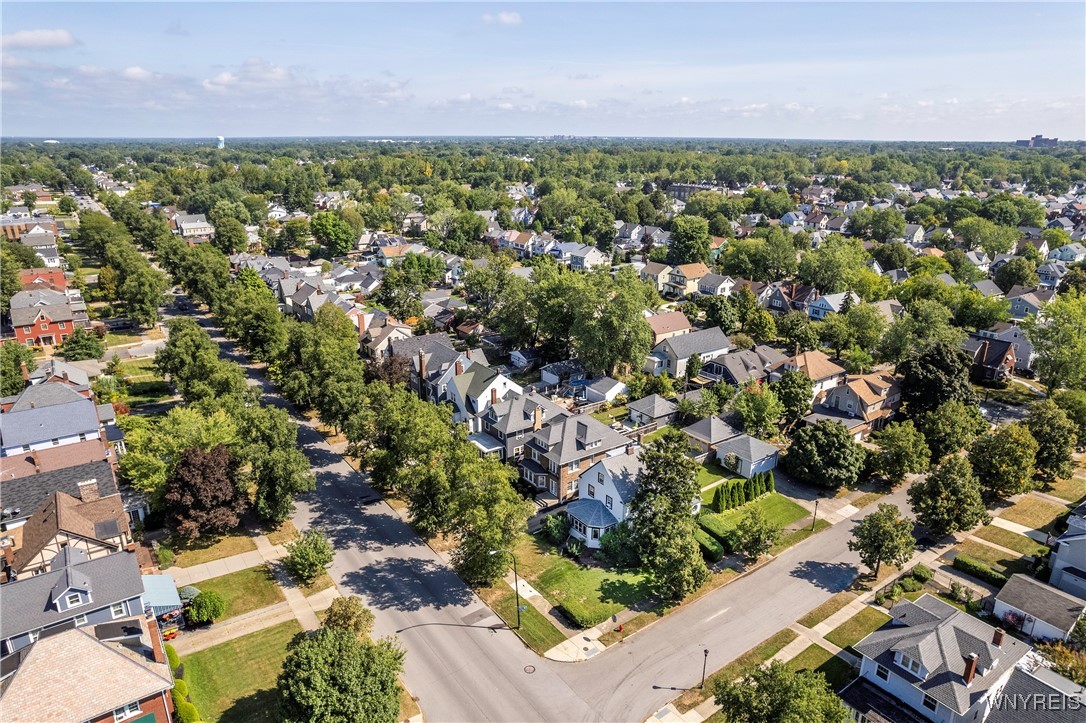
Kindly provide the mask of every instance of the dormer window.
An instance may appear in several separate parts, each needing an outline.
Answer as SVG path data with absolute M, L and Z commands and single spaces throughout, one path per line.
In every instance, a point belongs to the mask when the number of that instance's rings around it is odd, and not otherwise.
M 898 664 L 913 674 L 919 677 L 920 676 L 921 666 L 920 662 L 909 657 L 903 654 L 899 654 L 899 659 Z
M 81 596 L 77 593 L 71 593 L 66 596 L 66 607 L 69 608 L 77 606 L 81 604 L 82 602 Z

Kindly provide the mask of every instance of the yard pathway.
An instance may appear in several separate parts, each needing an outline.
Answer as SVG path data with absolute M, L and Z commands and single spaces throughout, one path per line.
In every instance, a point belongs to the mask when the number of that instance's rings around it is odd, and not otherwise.
M 991 525 L 1013 532 L 1024 535 L 1042 544 L 1046 543 L 1048 536 L 1045 532 L 1033 529 L 1021 524 L 998 517 L 993 517 Z
M 293 619 L 295 615 L 286 601 L 252 611 L 213 625 L 191 631 L 184 631 L 171 643 L 179 655 L 187 655 L 213 646 Z
M 265 535 L 260 535 L 253 539 L 258 549 L 185 568 L 173 566 L 162 571 L 172 576 L 178 587 L 195 584 L 202 581 L 268 563 L 274 562 L 286 556 L 287 552 L 282 545 L 272 545 Z

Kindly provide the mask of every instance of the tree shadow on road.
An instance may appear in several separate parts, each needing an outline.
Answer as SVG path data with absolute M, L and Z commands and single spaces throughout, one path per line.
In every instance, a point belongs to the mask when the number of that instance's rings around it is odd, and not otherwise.
M 849 588 L 859 571 L 855 565 L 839 562 L 804 561 L 799 564 L 790 572 L 791 576 L 808 581 L 815 586 L 834 593 L 843 591 Z
M 415 558 L 411 559 L 387 558 L 345 575 L 342 584 L 351 591 L 363 595 L 368 601 L 370 606 L 377 609 L 394 609 L 402 611 L 416 611 L 426 607 L 439 609 L 450 606 L 462 606 L 471 602 L 473 598 L 471 591 L 451 569 L 435 561 Z

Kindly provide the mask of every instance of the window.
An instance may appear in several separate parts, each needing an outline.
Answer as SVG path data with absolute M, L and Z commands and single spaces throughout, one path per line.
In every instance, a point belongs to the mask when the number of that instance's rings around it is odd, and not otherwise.
M 929 695 L 925 694 L 923 701 L 923 706 L 928 709 L 934 711 L 938 708 L 938 702 L 934 698 Z
M 66 329 L 66 323 L 64 322 L 59 322 L 59 328 L 62 329 Z
M 75 626 L 81 626 L 87 622 L 87 618 L 86 614 L 79 614 L 74 618 Z
M 41 330 L 47 330 L 48 328 L 48 322 L 43 322 L 40 326 Z
M 884 666 L 880 664 L 877 665 L 875 673 L 877 677 L 885 681 L 889 679 L 889 670 Z
M 22 450 L 24 452 L 30 452 L 31 450 L 31 446 L 29 445 L 23 445 Z
M 572 528 L 576 531 L 583 535 L 587 535 L 587 529 L 583 522 L 576 518 L 571 518 Z
M 24 326 L 23 328 L 23 332 L 26 333 L 31 333 L 32 331 L 32 327 L 30 326 Z
M 575 461 L 571 462 L 567 465 L 567 471 L 571 473 L 577 471 L 579 466 L 579 462 Z
M 600 531 L 599 528 L 592 528 L 592 532 L 591 535 L 592 539 L 599 539 L 600 535 Z
M 138 702 L 134 702 L 126 705 L 113 711 L 114 721 L 122 721 L 132 717 L 140 713 L 140 707 Z
M 604 476 L 602 472 L 601 472 L 597 474 L 597 479 L 598 483 L 602 485 L 604 482 Z
M 83 442 L 87 440 L 87 436 L 86 433 L 80 433 L 79 436 L 79 442 Z
M 55 438 L 54 437 L 51 441 L 51 444 L 54 446 L 58 446 L 59 444 L 59 439 Z
M 115 603 L 110 607 L 111 614 L 113 618 L 117 618 L 125 615 L 125 605 L 122 601 L 121 603 Z
M 31 631 L 28 635 L 30 642 L 33 643 L 37 641 L 39 636 L 40 631 Z
M 77 593 L 71 593 L 66 596 L 66 607 L 74 607 L 80 605 L 82 601 L 81 596 Z
M 613 498 L 608 494 L 605 498 L 605 505 L 608 510 L 613 510 Z
M 552 474 L 559 474 L 559 465 L 553 461 L 549 461 L 549 468 Z
M 523 446 L 518 446 L 513 449 L 513 455 L 518 457 L 522 454 L 523 448 Z
M 566 491 L 568 495 L 576 491 L 576 487 L 577 483 L 576 480 L 571 480 L 567 482 L 567 486 Z
M 589 484 L 587 488 L 588 496 L 591 498 L 595 498 L 595 486 L 591 484 Z
M 914 660 L 905 655 L 900 655 L 899 665 L 915 675 L 919 675 L 921 667 L 919 661 Z
M 522 439 L 524 436 L 524 430 L 518 430 L 516 433 L 516 439 Z
M 778 307 L 778 309 L 781 305 L 781 303 L 779 300 L 775 299 L 771 302 L 773 307 Z

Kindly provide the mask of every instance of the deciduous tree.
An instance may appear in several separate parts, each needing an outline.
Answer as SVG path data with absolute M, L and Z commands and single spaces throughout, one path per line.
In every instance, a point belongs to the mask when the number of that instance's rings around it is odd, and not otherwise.
M 981 488 L 968 459 L 960 456 L 950 456 L 936 467 L 924 478 L 916 481 L 908 491 L 909 500 L 918 522 L 938 537 L 971 529 L 980 524 L 988 524 L 991 519 L 983 502 Z
M 736 681 L 723 676 L 713 686 L 714 699 L 726 719 L 738 723 L 846 723 L 852 719 L 840 698 L 830 689 L 822 673 L 807 671 L 796 671 L 778 660 L 753 669 Z
M 1023 324 L 1037 355 L 1035 365 L 1041 381 L 1052 391 L 1064 387 L 1071 389 L 1086 389 L 1086 295 L 1071 294 L 1059 295 L 1045 306 L 1043 321 L 1030 315 Z
M 969 459 L 981 483 L 989 494 L 995 497 L 1004 498 L 1027 491 L 1032 488 L 1032 478 L 1036 468 L 1037 442 L 1027 427 L 1019 422 L 999 427 L 995 432 L 978 438 L 969 449 Z
M 741 416 L 744 431 L 753 436 L 761 438 L 769 438 L 776 434 L 778 422 L 784 413 L 784 406 L 771 386 L 759 384 L 754 382 L 745 386 L 733 401 L 733 409 Z
M 872 437 L 879 447 L 879 451 L 875 453 L 873 466 L 887 481 L 890 485 L 897 485 L 904 481 L 906 474 L 916 474 L 926 470 L 930 461 L 931 453 L 923 435 L 916 428 L 911 420 L 900 422 L 891 422 L 883 429 L 874 433 Z
M 1056 402 L 1049 399 L 1032 404 L 1024 423 L 1037 443 L 1036 466 L 1041 475 L 1047 479 L 1064 478 L 1070 477 L 1074 470 L 1073 454 L 1077 441 L 1076 425 Z
M 863 518 L 853 531 L 853 539 L 848 542 L 849 549 L 858 552 L 862 563 L 872 570 L 872 574 L 877 577 L 881 564 L 885 563 L 900 567 L 911 557 L 915 549 L 915 539 L 912 532 L 913 521 L 901 515 L 899 510 L 894 504 L 880 503 L 876 511 Z
M 77 326 L 69 336 L 62 343 L 59 351 L 67 361 L 94 360 L 100 359 L 104 353 L 104 345 L 97 335 L 88 333 L 84 328 Z
M 989 428 L 976 404 L 968 404 L 959 400 L 950 400 L 929 411 L 914 416 L 916 425 L 923 435 L 932 455 L 932 460 L 937 461 L 948 455 L 954 454 L 971 445 L 978 436 Z
M 843 424 L 835 421 L 822 420 L 813 425 L 804 426 L 797 431 L 783 459 L 783 465 L 789 473 L 804 481 L 817 485 L 834 489 L 855 483 L 863 466 L 866 455 L 865 450 L 856 443 Z
M 334 553 L 326 535 L 320 529 L 312 528 L 293 541 L 286 544 L 288 554 L 285 560 L 285 565 L 295 579 L 301 584 L 308 585 L 315 581 L 331 564 L 334 558 Z
M 968 404 L 976 404 L 975 392 L 969 382 L 970 361 L 967 355 L 958 348 L 944 341 L 934 341 L 915 351 L 899 364 L 897 370 L 902 376 L 901 388 L 902 398 L 910 412 L 914 414 L 929 411 L 949 401 L 956 400 Z
M 236 467 L 232 455 L 224 445 L 219 445 L 208 451 L 198 448 L 188 448 L 181 453 L 176 467 L 166 482 L 163 510 L 168 524 L 183 538 L 191 540 L 219 535 L 238 526 L 240 518 L 246 507 L 246 501 L 235 483 Z

